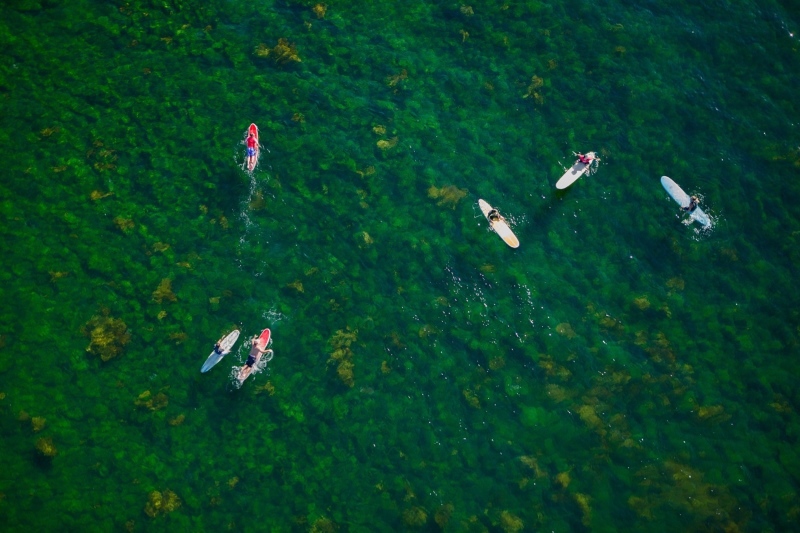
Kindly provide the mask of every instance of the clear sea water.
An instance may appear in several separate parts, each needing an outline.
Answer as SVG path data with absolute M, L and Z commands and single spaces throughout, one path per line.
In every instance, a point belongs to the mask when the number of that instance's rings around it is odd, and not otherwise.
M 0 528 L 7 531 L 797 531 L 800 518 L 799 315 L 800 167 L 800 5 L 796 0 L 435 2 L 191 1 L 6 0 L 0 7 L 0 443 Z M 269 326 L 274 358 L 237 389 L 231 375 L 250 350 L 245 340 Z M 700 199 L 714 227 L 691 226 L 658 182 L 665 174 Z M 501 210 L 522 244 L 514 251 L 492 233 L 476 204 L 480 197 Z M 553 185 L 580 151 L 601 157 L 597 171 L 561 192 Z M 233 352 L 206 375 L 198 372 L 216 339 L 237 327 L 243 333 Z M 243 132 L 252 121 L 260 127 L 261 159 L 252 177 L 243 171 Z

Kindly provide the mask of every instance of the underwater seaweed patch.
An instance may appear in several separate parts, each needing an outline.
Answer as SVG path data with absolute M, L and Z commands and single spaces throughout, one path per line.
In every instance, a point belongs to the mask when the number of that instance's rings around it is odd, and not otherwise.
M 172 490 L 166 489 L 163 492 L 153 491 L 148 495 L 148 500 L 144 508 L 144 512 L 151 518 L 155 518 L 156 516 L 170 513 L 180 507 L 182 503 L 179 497 Z
M 284 38 L 280 38 L 276 46 L 271 48 L 264 44 L 259 44 L 255 49 L 255 54 L 259 57 L 270 57 L 276 64 L 281 65 L 291 62 L 300 62 L 302 61 L 297 52 L 296 45 Z
M 437 200 L 437 205 L 447 207 L 454 209 L 460 200 L 466 196 L 469 191 L 466 189 L 460 189 L 453 185 L 449 185 L 439 188 L 432 185 L 428 188 L 428 197 Z
M 349 327 L 345 330 L 338 330 L 328 341 L 333 350 L 327 363 L 337 363 L 337 374 L 342 382 L 349 387 L 354 387 L 354 379 L 353 370 L 354 364 L 352 361 L 353 353 L 350 348 L 351 344 L 357 340 L 357 330 L 351 330 Z
M 134 405 L 145 408 L 151 411 L 158 411 L 167 407 L 169 403 L 169 400 L 167 396 L 164 392 L 159 392 L 154 395 L 148 389 L 139 395 L 134 401 Z
M 402 514 L 402 519 L 404 524 L 411 527 L 420 527 L 426 524 L 428 516 L 426 510 L 423 508 L 418 506 L 414 506 L 404 510 Z
M 396 136 L 387 140 L 381 140 L 377 141 L 377 147 L 384 151 L 393 148 L 397 145 L 399 138 Z
M 104 308 L 102 316 L 93 316 L 82 328 L 82 333 L 92 339 L 86 350 L 100 356 L 103 361 L 107 361 L 117 356 L 130 341 L 131 337 L 127 329 L 127 325 L 120 319 L 111 317 L 108 310 Z
M 156 303 L 161 303 L 165 300 L 172 302 L 176 301 L 177 298 L 173 291 L 171 285 L 173 281 L 169 278 L 163 278 L 156 290 L 152 294 L 152 298 Z
M 55 457 L 58 453 L 57 449 L 53 442 L 51 437 L 45 437 L 37 440 L 35 446 L 36 450 L 42 455 L 50 458 Z
M 403 69 L 399 74 L 388 76 L 386 80 L 388 87 L 395 87 L 399 83 L 404 80 L 408 79 L 408 73 L 406 69 Z
M 507 510 L 503 510 L 500 515 L 500 525 L 505 533 L 517 533 L 524 529 L 524 522 L 517 516 Z

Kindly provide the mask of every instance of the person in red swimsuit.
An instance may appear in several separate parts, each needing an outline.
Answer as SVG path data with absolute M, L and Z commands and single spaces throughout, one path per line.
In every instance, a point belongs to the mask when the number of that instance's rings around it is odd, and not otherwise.
M 578 161 L 584 164 L 590 164 L 593 159 L 584 154 L 580 153 L 577 154 L 578 158 Z
M 247 164 L 248 168 L 252 169 L 255 165 L 256 161 L 256 157 L 257 141 L 252 131 L 248 136 L 246 140 L 247 150 Z

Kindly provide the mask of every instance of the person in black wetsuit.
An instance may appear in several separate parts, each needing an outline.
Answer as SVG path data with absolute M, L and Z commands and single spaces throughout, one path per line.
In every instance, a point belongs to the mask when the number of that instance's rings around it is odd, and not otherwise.
M 690 202 L 688 206 L 682 208 L 685 212 L 692 213 L 698 206 L 699 200 L 697 196 L 694 195 L 690 197 Z
M 502 218 L 499 213 L 496 209 L 491 209 L 487 215 L 488 219 L 493 222 L 498 221 Z

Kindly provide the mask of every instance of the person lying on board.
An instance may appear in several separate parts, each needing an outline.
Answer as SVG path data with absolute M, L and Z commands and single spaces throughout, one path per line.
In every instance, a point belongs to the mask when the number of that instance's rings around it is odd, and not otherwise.
M 251 373 L 254 367 L 263 357 L 267 357 L 266 361 L 272 360 L 273 351 L 269 349 L 263 351 L 257 348 L 255 348 L 248 357 L 246 363 L 239 369 L 238 378 L 240 381 L 244 381 Z M 255 351 L 256 355 L 252 355 Z
M 501 220 L 502 218 L 497 209 L 491 209 L 487 215 L 487 218 L 492 222 L 496 222 Z
M 257 141 L 254 134 L 250 132 L 246 140 L 247 150 L 247 161 L 248 167 L 252 167 L 255 163 Z
M 591 163 L 594 158 L 593 157 L 591 158 L 584 154 L 580 153 L 576 154 L 578 157 L 579 162 L 587 165 Z
M 224 337 L 221 337 L 215 344 L 213 350 L 214 353 L 218 355 L 222 355 L 222 349 L 220 345 L 221 340 L 222 341 Z
M 698 206 L 699 200 L 697 196 L 693 195 L 690 199 L 690 202 L 688 206 L 682 208 L 685 212 L 692 213 Z
M 258 347 L 259 337 L 255 335 L 252 340 L 252 347 L 247 359 L 245 363 L 245 366 L 252 368 L 257 360 L 258 356 L 262 355 L 267 352 L 266 347 L 263 350 Z

